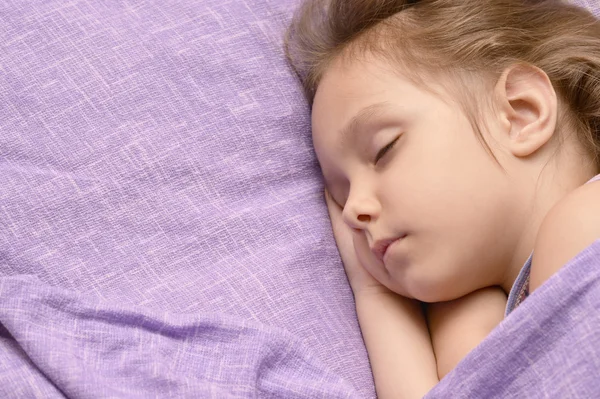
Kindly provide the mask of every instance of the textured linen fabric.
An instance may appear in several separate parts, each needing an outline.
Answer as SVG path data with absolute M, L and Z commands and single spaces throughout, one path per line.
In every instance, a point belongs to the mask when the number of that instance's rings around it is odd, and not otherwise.
M 6 331 L 0 331 L 0 339 L 19 342 L 5 347 L 0 362 L 0 397 L 30 398 L 35 397 L 52 398 L 56 397 L 91 398 L 123 397 L 128 398 L 166 397 L 183 398 L 267 397 L 278 398 L 358 398 L 356 391 L 336 373 L 331 372 L 296 338 L 285 331 L 221 314 L 180 315 L 111 303 L 43 285 L 31 276 L 0 279 L 0 319 Z
M 374 397 L 372 377 L 354 310 L 353 298 L 334 243 L 324 203 L 321 179 L 311 145 L 309 111 L 300 87 L 283 54 L 283 33 L 298 2 L 277 0 L 43 0 L 0 0 L 0 273 L 5 279 L 26 274 L 35 278 L 4 281 L 2 324 L 7 331 L 0 340 L 0 398 L 22 397 L 19 388 L 36 397 L 52 397 L 53 392 L 100 397 L 112 396 L 100 386 L 126 388 L 126 378 L 117 386 L 107 373 L 131 377 L 131 385 L 144 388 L 137 396 L 152 397 L 153 387 L 137 384 L 136 379 L 169 369 L 185 371 L 210 384 L 232 385 L 232 393 L 251 396 L 246 383 L 252 380 L 291 388 L 300 395 L 311 396 L 319 390 L 310 386 L 322 381 L 323 392 L 354 392 L 361 397 Z M 195 346 L 202 339 L 189 331 L 171 333 L 173 320 L 199 330 L 221 327 L 207 312 L 230 317 L 222 331 L 241 330 L 239 356 L 232 345 L 220 349 L 218 334 L 206 335 L 212 359 Z M 198 385 L 170 375 L 155 392 L 160 397 L 168 385 L 179 387 L 170 391 L 193 396 Z M 129 349 L 139 339 L 139 348 L 156 351 L 145 371 L 139 368 L 148 353 Z M 145 318 L 161 325 L 135 332 L 135 323 Z M 309 365 L 293 374 L 287 362 L 288 357 Z M 221 374 L 221 366 L 249 377 L 237 381 L 235 372 Z M 252 323 L 256 335 L 245 334 L 247 323 Z M 67 302 L 76 312 L 60 308 Z
M 70 0 L 0 0 L 0 337 L 0 398 L 108 397 L 374 397 L 373 382 L 356 318 L 352 296 L 334 243 L 322 197 L 322 184 L 310 142 L 308 110 L 297 81 L 283 59 L 282 35 L 297 0 Z M 512 370 L 505 343 L 512 342 L 512 323 L 531 323 L 528 331 L 537 332 L 538 318 L 523 305 L 506 320 L 502 327 L 431 394 L 470 393 L 483 386 L 486 369 Z M 565 356 L 575 343 L 556 340 L 553 344 L 564 365 L 596 359 Z M 596 329 L 569 336 L 597 347 Z M 574 298 L 570 302 L 575 312 L 588 309 Z M 531 308 L 544 310 L 544 302 L 531 301 L 527 300 Z M 523 357 L 518 367 L 528 368 Z

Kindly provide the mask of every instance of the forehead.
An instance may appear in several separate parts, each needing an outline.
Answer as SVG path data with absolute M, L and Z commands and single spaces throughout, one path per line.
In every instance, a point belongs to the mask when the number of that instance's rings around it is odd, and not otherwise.
M 377 60 L 363 59 L 351 62 L 338 59 L 329 66 L 323 76 L 316 91 L 312 110 L 313 122 L 320 122 L 321 116 L 331 115 L 333 111 L 347 116 L 352 115 L 362 108 L 376 102 L 380 102 L 384 100 L 387 93 L 386 84 L 392 71 Z
M 418 98 L 424 100 L 421 90 L 399 72 L 395 70 L 387 63 L 374 58 L 367 58 L 350 62 L 337 61 L 330 66 L 324 75 L 317 90 L 313 104 L 312 113 L 312 122 L 313 140 L 318 153 L 321 146 L 341 145 L 346 143 L 346 139 L 358 130 L 360 124 L 378 119 L 390 111 L 408 111 L 411 107 L 410 102 L 414 102 Z
M 458 106 L 464 113 L 468 107 L 471 111 L 476 111 L 481 104 L 471 102 L 480 100 L 481 91 L 491 92 L 490 84 L 496 81 L 489 76 L 469 71 L 456 70 L 448 71 L 428 71 L 421 68 L 417 71 L 398 65 L 379 56 L 366 54 L 357 58 L 340 57 L 331 63 L 323 75 L 315 94 L 312 110 L 312 122 L 313 138 L 318 142 L 325 134 L 343 133 L 342 127 L 363 110 L 374 105 L 385 103 L 395 109 L 407 112 L 416 112 L 441 103 L 454 108 Z

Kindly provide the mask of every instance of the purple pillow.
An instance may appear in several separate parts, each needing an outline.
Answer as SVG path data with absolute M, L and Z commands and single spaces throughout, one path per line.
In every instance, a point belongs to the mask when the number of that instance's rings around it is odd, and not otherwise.
M 42 284 L 118 305 L 191 315 L 212 312 L 285 330 L 302 343 L 330 372 L 341 376 L 364 397 L 374 397 L 372 377 L 355 314 L 353 299 L 334 243 L 324 203 L 321 178 L 311 145 L 309 112 L 298 82 L 283 57 L 283 33 L 298 1 L 266 0 L 227 1 L 215 0 L 191 1 L 175 0 L 75 2 L 32 0 L 0 3 L 0 169 L 0 276 L 34 275 Z

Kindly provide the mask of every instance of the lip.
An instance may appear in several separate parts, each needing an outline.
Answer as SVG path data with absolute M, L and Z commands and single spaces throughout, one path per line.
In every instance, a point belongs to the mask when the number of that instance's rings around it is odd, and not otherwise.
M 384 258 L 389 247 L 395 242 L 404 238 L 406 235 L 401 236 L 389 239 L 379 240 L 375 242 L 371 249 L 372 253 L 374 254 L 376 258 L 383 262 Z

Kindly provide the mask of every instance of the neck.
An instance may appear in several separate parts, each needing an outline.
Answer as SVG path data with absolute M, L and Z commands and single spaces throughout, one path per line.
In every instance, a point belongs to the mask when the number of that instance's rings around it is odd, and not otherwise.
M 548 165 L 538 174 L 539 178 L 527 181 L 521 187 L 521 192 L 526 192 L 528 197 L 519 199 L 528 206 L 523 206 L 521 215 L 514 216 L 525 222 L 520 224 L 521 228 L 521 233 L 516 243 L 514 252 L 506 270 L 501 286 L 505 292 L 509 293 L 521 269 L 533 251 L 538 233 L 540 227 L 549 211 L 567 195 L 585 183 L 595 175 L 592 168 L 582 168 L 579 163 L 575 168 L 562 167 L 558 168 Z

